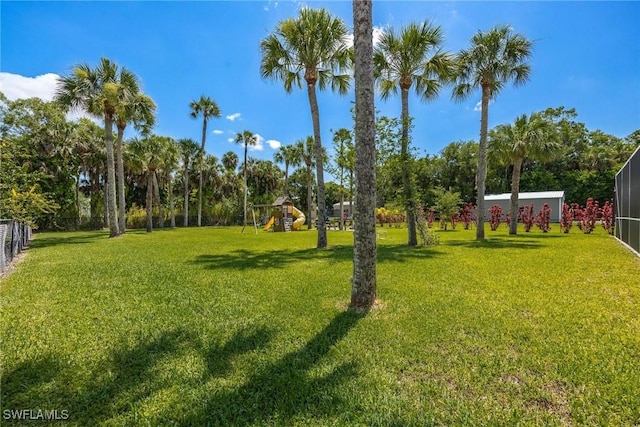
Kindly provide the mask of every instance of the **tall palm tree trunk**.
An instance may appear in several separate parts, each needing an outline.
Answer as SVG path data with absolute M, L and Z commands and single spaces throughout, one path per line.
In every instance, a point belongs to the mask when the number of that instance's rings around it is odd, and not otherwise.
M 375 213 L 376 199 L 374 97 L 372 24 L 372 9 L 371 0 L 353 0 L 354 23 L 355 69 L 356 121 L 355 125 L 356 141 L 356 204 L 354 234 L 354 265 L 351 296 L 351 306 L 358 308 L 369 308 L 375 303 L 376 295 L 376 236 Z
M 289 166 L 288 162 L 285 162 L 285 175 L 284 190 L 283 192 L 286 197 L 289 197 L 288 182 L 288 166 Z
M 511 188 L 510 218 L 509 233 L 513 235 L 517 234 L 518 214 L 519 184 L 521 171 L 521 167 L 523 162 L 523 158 L 515 158 L 513 164 L 513 168 Z
M 245 140 L 244 154 L 243 175 L 243 231 L 247 223 L 247 191 L 248 193 L 247 186 L 247 169 L 246 171 L 247 163 L 247 156 L 248 144 Z
M 184 218 L 183 223 L 184 227 L 188 227 L 189 221 L 188 217 L 189 215 L 189 183 L 188 168 L 187 163 L 185 163 L 184 184 Z
M 312 215 L 313 211 L 312 206 L 313 201 L 312 198 L 312 176 L 311 167 L 309 163 L 307 166 L 307 197 L 308 213 L 309 211 L 308 218 L 308 230 L 313 229 L 313 220 Z
M 157 174 L 154 170 L 152 175 L 153 179 L 153 189 L 155 201 L 158 208 L 159 216 L 158 227 L 160 228 L 164 228 L 164 218 L 162 205 L 160 200 L 159 187 L 157 178 Z
M 198 201 L 198 205 L 197 224 L 200 228 L 202 221 L 203 190 L 203 180 L 204 167 L 203 163 L 205 151 L 206 134 L 207 126 L 207 121 L 206 116 L 203 120 L 202 139 L 200 153 L 200 165 L 199 182 Z
M 169 199 L 170 205 L 171 219 L 170 224 L 171 228 L 175 228 L 176 227 L 175 214 L 175 210 L 174 199 L 172 183 L 171 176 L 169 176 L 168 179 L 168 185 Z
M 477 189 L 477 225 L 476 240 L 482 240 L 485 238 L 484 227 L 484 218 L 486 213 L 485 202 L 484 203 L 487 169 L 487 142 L 488 120 L 488 108 L 490 96 L 490 90 L 488 86 L 482 85 L 481 112 L 481 125 L 479 147 L 478 164 L 476 181 Z
M 147 177 L 146 205 L 146 232 L 152 232 L 153 228 L 153 214 L 152 210 L 153 208 L 153 181 L 152 174 L 154 173 L 149 171 Z
M 323 153 L 321 140 L 319 111 L 314 83 L 307 83 L 308 94 L 312 117 L 314 136 L 315 146 L 317 181 L 317 194 L 318 216 L 318 227 L 317 248 L 325 248 L 327 245 L 325 197 L 323 165 Z
M 417 235 L 415 215 L 415 203 L 411 179 L 412 171 L 409 152 L 408 153 L 409 139 L 409 120 L 408 97 L 408 88 L 401 88 L 402 117 L 402 135 L 401 148 L 402 170 L 402 176 L 405 208 L 407 216 L 408 238 L 408 246 L 417 246 Z M 357 190 L 356 195 L 357 198 Z
M 114 153 L 112 127 L 113 120 L 111 116 L 107 114 L 104 119 L 106 152 L 107 162 L 107 210 L 110 233 L 110 237 L 115 237 L 119 235 L 119 229 L 117 216 L 115 176 L 115 170 Z
M 123 159 L 123 137 L 124 129 L 118 126 L 118 131 L 116 145 L 116 153 L 117 173 L 118 185 L 117 190 L 119 214 L 118 219 L 119 230 L 120 234 L 124 234 L 126 227 L 126 217 L 125 194 L 124 166 Z

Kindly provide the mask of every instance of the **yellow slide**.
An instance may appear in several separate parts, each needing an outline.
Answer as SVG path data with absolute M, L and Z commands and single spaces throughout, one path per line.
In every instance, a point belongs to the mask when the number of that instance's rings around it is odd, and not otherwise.
M 293 215 L 296 219 L 295 220 L 292 224 L 292 229 L 295 230 L 299 230 L 305 222 L 306 218 L 303 212 L 299 210 L 294 206 L 293 209 Z
M 274 223 L 275 218 L 272 215 L 269 221 L 265 227 L 264 226 L 263 231 L 269 231 L 269 230 Z

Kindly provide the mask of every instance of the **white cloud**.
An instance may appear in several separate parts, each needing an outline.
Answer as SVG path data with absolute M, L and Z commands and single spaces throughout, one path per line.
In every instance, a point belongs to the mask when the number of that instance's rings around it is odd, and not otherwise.
M 21 75 L 8 73 L 4 72 L 0 72 L 0 89 L 9 100 L 24 99 L 36 97 L 45 101 L 49 101 L 53 100 L 57 83 L 59 79 L 58 74 L 50 73 L 34 77 L 26 77 Z
M 57 84 L 60 76 L 53 73 L 48 73 L 34 77 L 26 77 L 21 75 L 3 72 L 0 72 L 0 91 L 2 91 L 9 101 L 13 101 L 19 99 L 38 98 L 48 102 L 53 100 L 55 93 Z M 81 117 L 85 117 L 95 121 L 94 117 L 90 116 L 83 110 L 69 111 L 66 116 L 67 120 L 74 121 Z
M 228 138 L 227 141 L 231 143 L 235 142 L 235 139 L 233 138 Z
M 218 135 L 222 134 L 225 132 L 221 130 L 216 130 L 218 129 L 214 130 L 213 129 L 212 133 Z
M 271 149 L 276 150 L 280 148 L 282 144 L 280 143 L 282 142 L 275 140 L 271 139 L 266 141 L 268 145 L 269 145 Z
M 374 47 L 379 43 L 382 36 L 385 30 L 381 27 L 373 27 L 372 37 L 373 39 L 373 43 Z M 352 34 L 348 34 L 347 37 L 347 46 L 352 47 L 354 42 L 354 35 Z
M 482 102 L 480 101 L 478 101 L 475 105 L 473 109 L 475 111 L 481 112 L 481 106 Z M 489 101 L 489 105 L 492 104 L 492 101 Z
M 240 118 L 241 114 L 242 113 L 232 113 L 234 114 L 227 115 L 226 118 L 231 121 L 234 121 Z

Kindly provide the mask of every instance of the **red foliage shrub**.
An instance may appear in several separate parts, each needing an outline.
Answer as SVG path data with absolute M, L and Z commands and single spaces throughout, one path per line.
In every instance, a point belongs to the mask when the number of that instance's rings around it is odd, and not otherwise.
M 432 208 L 430 208 L 428 213 L 426 217 L 428 228 L 432 228 L 433 224 L 435 220 L 435 210 Z
M 586 234 L 590 234 L 595 228 L 597 217 L 600 210 L 598 201 L 594 201 L 592 198 L 588 198 L 585 208 L 575 208 L 578 221 L 578 227 L 582 232 Z
M 522 208 L 520 214 L 520 220 L 524 226 L 525 232 L 529 232 L 533 226 L 535 222 L 534 211 L 534 204 L 526 205 Z
M 535 222 L 538 227 L 545 233 L 550 230 L 550 221 L 551 209 L 549 205 L 545 203 L 537 214 Z
M 573 208 L 568 205 L 569 204 L 564 203 L 563 205 L 560 225 L 561 229 L 564 233 L 568 233 L 571 228 L 572 228 L 575 214 Z
M 449 219 L 452 229 L 455 230 L 456 228 L 456 226 L 460 219 L 459 213 L 457 212 L 456 211 Z
M 460 220 L 463 222 L 465 230 L 468 230 L 472 222 L 475 221 L 475 217 L 474 213 L 475 207 L 473 203 L 469 202 L 464 205 L 461 209 L 460 214 Z
M 612 201 L 606 201 L 604 205 L 602 206 L 601 211 L 601 223 L 603 227 L 610 235 L 614 235 L 615 219 Z
M 501 222 L 502 212 L 502 208 L 498 205 L 493 205 L 489 210 L 490 217 L 489 218 L 490 229 L 495 232 L 499 226 Z

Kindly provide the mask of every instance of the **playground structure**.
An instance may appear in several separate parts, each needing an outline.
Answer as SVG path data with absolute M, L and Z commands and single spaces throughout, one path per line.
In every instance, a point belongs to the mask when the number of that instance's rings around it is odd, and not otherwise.
M 286 232 L 299 230 L 306 220 L 304 213 L 295 207 L 291 201 L 286 197 L 280 197 L 271 205 L 254 205 L 255 208 L 271 208 L 271 215 L 263 230 L 268 232 L 272 227 L 274 232 Z

